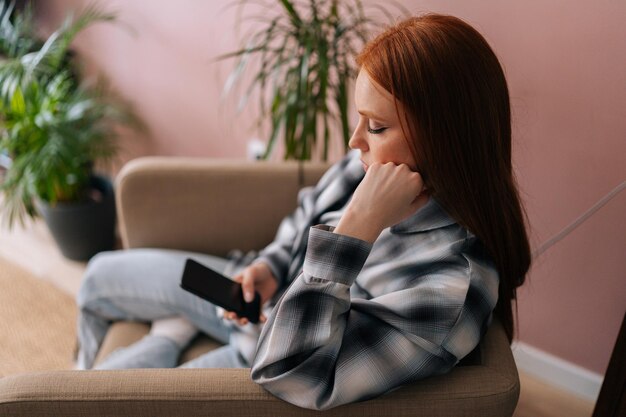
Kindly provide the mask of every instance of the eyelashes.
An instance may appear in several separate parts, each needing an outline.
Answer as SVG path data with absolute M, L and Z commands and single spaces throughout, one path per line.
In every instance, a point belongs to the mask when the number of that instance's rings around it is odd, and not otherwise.
M 383 127 L 375 129 L 372 128 L 368 126 L 367 129 L 367 131 L 371 134 L 379 134 L 383 132 L 387 129 L 387 127 Z

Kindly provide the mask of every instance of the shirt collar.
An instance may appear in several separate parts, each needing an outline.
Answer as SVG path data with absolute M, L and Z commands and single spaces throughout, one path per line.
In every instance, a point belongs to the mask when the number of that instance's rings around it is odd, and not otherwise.
M 391 227 L 390 231 L 395 234 L 424 232 L 425 231 L 432 230 L 448 226 L 457 223 L 445 211 L 434 198 L 430 197 L 428 202 L 413 215 L 399 223 Z

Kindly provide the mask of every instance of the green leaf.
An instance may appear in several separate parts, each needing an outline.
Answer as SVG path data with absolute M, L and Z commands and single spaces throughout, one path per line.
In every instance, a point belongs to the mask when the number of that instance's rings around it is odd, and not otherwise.
M 288 13 L 295 27 L 296 26 L 300 26 L 302 23 L 302 21 L 299 15 L 295 9 L 292 2 L 288 0 L 280 0 L 280 2 Z
M 19 86 L 14 90 L 10 105 L 12 113 L 17 116 L 24 115 L 26 111 L 26 107 L 23 94 L 22 95 L 22 90 Z

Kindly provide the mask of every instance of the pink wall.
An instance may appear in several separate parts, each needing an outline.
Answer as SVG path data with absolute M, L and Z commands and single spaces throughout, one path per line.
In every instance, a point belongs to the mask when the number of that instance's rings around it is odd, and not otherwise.
M 106 0 L 97 2 L 104 10 L 117 12 L 120 24 L 97 24 L 88 29 L 80 36 L 75 45 L 87 62 L 87 71 L 104 73 L 115 89 L 132 102 L 138 115 L 147 124 L 147 131 L 139 134 L 126 133 L 122 143 L 127 149 L 123 160 L 143 154 L 237 157 L 245 155 L 247 139 L 257 135 L 252 118 L 247 112 L 236 118 L 234 98 L 222 102 L 220 97 L 224 82 L 232 66 L 232 62 L 213 62 L 214 57 L 237 48 L 237 38 L 233 36 L 236 10 L 223 7 L 229 2 L 215 1 L 180 1 L 158 0 L 134 1 Z M 54 0 L 37 3 L 43 31 L 48 31 L 61 21 L 66 11 L 79 9 L 93 2 L 86 0 Z
M 590 2 L 543 1 L 505 2 L 494 0 L 407 0 L 403 2 L 413 12 L 428 11 L 451 13 L 467 20 L 486 36 L 500 57 L 509 80 L 514 116 L 514 158 L 531 226 L 532 245 L 537 247 L 571 222 L 626 178 L 626 25 L 626 3 L 609 0 Z M 93 69 L 107 74 L 115 88 L 133 102 L 149 129 L 145 134 L 127 134 L 123 139 L 128 148 L 124 159 L 144 154 L 244 157 L 248 138 L 260 135 L 254 128 L 254 110 L 235 118 L 233 101 L 220 103 L 220 93 L 231 63 L 211 63 L 211 58 L 235 48 L 234 10 L 223 11 L 223 1 L 101 0 L 100 5 L 119 12 L 120 19 L 134 29 L 135 35 L 122 28 L 103 24 L 88 30 L 76 44 Z M 527 284 L 520 293 L 520 340 L 603 375 L 626 307 L 626 195 L 622 193 L 535 262 Z M 41 19 L 44 26 L 57 21 L 67 8 L 85 4 L 87 0 L 50 0 L 40 3 L 45 9 Z

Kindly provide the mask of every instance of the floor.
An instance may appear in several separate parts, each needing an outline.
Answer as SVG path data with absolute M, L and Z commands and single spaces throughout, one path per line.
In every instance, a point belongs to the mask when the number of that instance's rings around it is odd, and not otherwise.
M 39 277 L 50 281 L 70 294 L 75 295 L 80 285 L 81 278 L 86 263 L 67 260 L 62 255 L 56 246 L 48 230 L 43 222 L 39 220 L 34 222 L 30 221 L 24 226 L 16 226 L 10 231 L 3 227 L 0 231 L 0 256 L 11 260 Z M 521 386 L 520 401 L 513 417 L 591 417 L 593 410 L 594 404 L 549 385 L 534 377 L 520 372 Z

